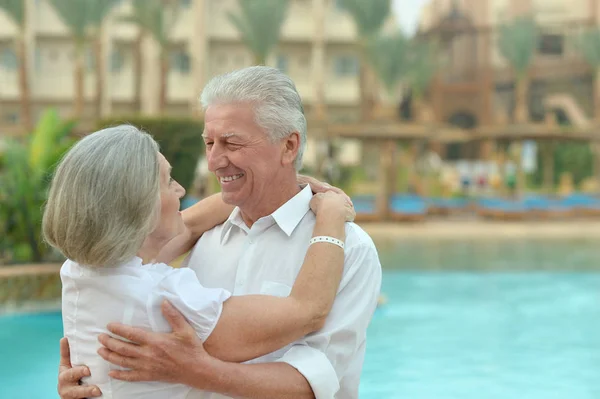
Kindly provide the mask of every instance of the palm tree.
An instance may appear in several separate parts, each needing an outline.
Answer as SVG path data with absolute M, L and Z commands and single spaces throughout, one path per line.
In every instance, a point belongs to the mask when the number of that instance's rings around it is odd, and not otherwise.
M 136 68 L 135 95 L 139 106 L 141 102 L 141 79 L 142 73 L 141 46 L 143 39 L 146 35 L 151 36 L 159 47 L 160 51 L 159 110 L 164 111 L 167 103 L 167 99 L 169 64 L 169 56 L 170 34 L 177 20 L 179 10 L 179 6 L 178 2 L 166 0 L 133 0 L 133 13 L 121 19 L 125 22 L 129 22 L 139 27 L 140 33 L 136 41 Z
M 289 0 L 238 0 L 239 12 L 238 14 L 230 12 L 228 15 L 230 21 L 240 34 L 241 39 L 254 56 L 254 65 L 265 65 L 269 55 L 278 42 L 282 26 L 286 19 L 289 6 Z
M 582 56 L 587 64 L 589 65 L 593 72 L 594 79 L 596 83 L 594 86 L 594 95 L 595 119 L 600 122 L 600 86 L 598 82 L 599 77 L 598 70 L 600 67 L 600 28 L 595 27 L 585 31 L 577 40 L 577 47 Z
M 103 95 L 104 69 L 104 59 L 101 44 L 101 25 L 112 9 L 121 0 L 50 0 L 53 7 L 70 32 L 75 49 L 75 71 L 74 75 L 75 83 L 74 116 L 78 118 L 82 117 L 85 100 L 84 96 L 85 74 L 85 51 L 91 34 L 95 35 L 94 42 L 96 70 L 97 75 L 96 84 L 97 107 L 100 108 L 101 99 Z M 100 112 L 98 109 L 98 117 Z
M 409 47 L 409 41 L 401 31 L 391 35 L 380 36 L 370 42 L 367 47 L 367 52 L 369 61 L 372 68 L 379 81 L 383 86 L 388 96 L 393 97 L 397 91 L 399 83 L 408 71 Z
M 358 45 L 358 49 L 360 60 L 360 73 L 359 80 L 361 100 L 361 115 L 363 120 L 368 120 L 371 116 L 371 112 L 375 102 L 375 94 L 372 89 L 373 83 L 373 73 L 370 68 L 368 51 L 369 43 L 377 38 L 384 24 L 389 17 L 391 12 L 390 0 L 339 0 L 340 6 L 349 13 L 354 21 L 359 36 Z
M 96 63 L 96 117 L 99 119 L 102 115 L 102 100 L 104 96 L 105 68 L 106 61 L 102 38 L 103 34 L 102 24 L 111 11 L 122 0 L 93 0 L 90 5 L 94 8 L 90 14 L 89 26 L 93 30 L 94 42 L 94 51 Z
M 367 46 L 367 53 L 370 64 L 380 83 L 385 88 L 388 99 L 393 101 L 401 80 L 407 72 L 407 62 L 409 46 L 409 42 L 402 32 L 398 32 L 392 35 L 379 36 L 369 42 Z M 388 210 L 389 197 L 394 193 L 396 179 L 395 164 L 397 144 L 395 140 L 387 140 L 382 146 L 380 153 L 380 177 L 379 192 L 377 198 L 377 208 L 379 213 L 385 216 Z M 388 107 L 390 101 L 386 101 L 386 105 L 377 109 L 384 111 L 384 116 L 391 116 L 395 119 L 395 106 Z M 393 115 L 388 115 L 387 110 L 391 110 Z
M 529 118 L 528 101 L 528 72 L 534 56 L 538 41 L 538 29 L 533 18 L 526 16 L 516 17 L 512 22 L 500 25 L 500 32 L 498 44 L 501 55 L 509 62 L 516 76 L 515 89 L 515 108 L 514 121 L 519 124 L 527 123 Z M 519 192 L 523 189 L 525 182 L 525 178 L 523 172 L 521 158 L 521 143 L 516 143 L 515 149 L 515 154 L 517 169 L 517 189 Z
M 594 27 L 584 32 L 579 38 L 577 43 L 577 47 L 587 64 L 589 65 L 593 72 L 594 80 L 593 90 L 594 94 L 594 101 L 593 101 L 595 110 L 594 114 L 595 122 L 600 123 L 600 75 L 598 71 L 600 67 L 600 28 Z M 594 172 L 596 179 L 600 181 L 600 145 L 597 143 L 592 143 L 592 147 L 594 156 Z
M 408 60 L 408 84 L 411 90 L 414 114 L 417 120 L 423 122 L 428 122 L 427 118 L 430 108 L 425 102 L 424 97 L 439 67 L 439 64 L 435 56 L 435 48 L 431 43 L 420 41 L 413 39 L 408 50 L 409 57 Z
M 18 34 L 15 40 L 15 47 L 19 64 L 19 82 L 21 98 L 21 119 L 25 128 L 30 129 L 32 125 L 30 90 L 27 64 L 28 64 L 26 40 L 25 35 L 27 24 L 26 2 L 23 0 L 0 0 L 0 7 L 15 24 L 18 28 Z
M 498 44 L 501 55 L 507 60 L 513 69 L 516 76 L 515 88 L 516 93 L 515 98 L 515 115 L 514 120 L 518 123 L 526 123 L 528 120 L 528 106 L 527 102 L 528 80 L 528 72 L 536 50 L 538 42 L 538 30 L 535 21 L 530 17 L 525 16 L 515 18 L 512 22 L 501 25 L 500 28 Z
M 94 8 L 91 2 L 78 0 L 50 0 L 53 7 L 62 21 L 67 27 L 70 33 L 74 46 L 75 67 L 74 76 L 75 93 L 74 104 L 74 117 L 79 118 L 82 116 L 84 108 L 84 77 L 84 63 L 85 65 L 84 54 L 88 38 L 88 29 L 90 26 L 90 18 Z

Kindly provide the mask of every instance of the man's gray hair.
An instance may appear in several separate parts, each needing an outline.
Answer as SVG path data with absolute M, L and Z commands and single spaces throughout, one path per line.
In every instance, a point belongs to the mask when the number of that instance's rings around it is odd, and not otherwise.
M 257 123 L 269 136 L 273 142 L 285 138 L 295 131 L 300 135 L 300 144 L 295 162 L 296 171 L 302 168 L 302 159 L 306 144 L 307 124 L 301 98 L 292 80 L 285 74 L 274 68 L 263 66 L 253 66 L 217 76 L 210 80 L 204 89 L 201 96 L 201 102 L 205 111 L 210 105 L 233 103 L 251 103 L 255 105 L 255 119 Z
M 154 230 L 160 214 L 160 184 L 158 155 L 159 146 L 151 136 L 131 125 L 121 125 L 93 133 L 80 140 L 63 158 L 55 171 L 43 217 L 42 227 L 45 240 L 60 251 L 68 258 L 82 265 L 93 267 L 115 266 L 131 260 L 139 250 L 147 236 Z

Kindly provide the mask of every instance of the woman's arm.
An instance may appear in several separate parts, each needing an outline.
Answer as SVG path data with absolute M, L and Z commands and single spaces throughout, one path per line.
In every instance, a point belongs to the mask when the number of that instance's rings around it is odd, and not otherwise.
M 203 233 L 226 221 L 234 208 L 232 205 L 225 204 L 222 199 L 220 192 L 202 200 L 182 212 L 183 219 L 185 224 L 185 230 L 173 239 L 162 248 L 156 261 L 168 264 L 182 255 L 189 252 Z M 312 177 L 301 175 L 297 175 L 297 181 L 299 185 L 309 184 L 314 193 L 323 193 L 329 191 L 344 195 L 346 199 L 350 200 L 348 196 L 341 190 L 326 183 L 321 182 Z
M 342 275 L 344 260 L 344 250 L 338 246 L 328 243 L 317 243 L 309 247 L 302 267 L 295 282 L 289 297 L 282 298 L 263 295 L 242 296 L 232 297 L 224 303 L 221 315 L 213 331 L 205 342 L 205 348 L 212 355 L 226 361 L 245 361 L 274 351 L 322 327 L 333 304 Z M 353 208 L 342 195 L 330 192 L 316 195 L 312 204 L 319 202 L 315 207 L 317 215 L 313 236 L 330 236 L 341 240 L 345 240 L 345 221 L 354 217 Z
M 166 244 L 161 250 L 157 258 L 157 262 L 169 263 L 190 250 L 203 233 L 224 222 L 230 215 L 234 207 L 223 202 L 220 192 L 208 197 L 181 212 L 185 225 L 185 230 Z

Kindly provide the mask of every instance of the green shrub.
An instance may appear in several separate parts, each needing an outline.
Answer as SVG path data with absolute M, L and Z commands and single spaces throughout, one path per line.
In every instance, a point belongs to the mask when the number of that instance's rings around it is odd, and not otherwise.
M 187 191 L 192 186 L 197 163 L 204 150 L 204 145 L 202 137 L 203 128 L 203 122 L 191 118 L 125 116 L 121 117 L 114 117 L 100 121 L 99 129 L 126 123 L 137 127 L 151 134 L 159 144 L 163 154 L 173 167 L 172 175 Z
M 50 247 L 44 244 L 41 235 L 41 225 L 43 205 L 46 200 L 50 177 L 58 161 L 75 141 L 69 137 L 76 123 L 61 121 L 56 111 L 50 109 L 45 112 L 33 132 L 20 140 L 13 139 L 7 140 L 0 156 L 0 258 L 10 262 L 39 262 L 48 260 L 53 251 Z

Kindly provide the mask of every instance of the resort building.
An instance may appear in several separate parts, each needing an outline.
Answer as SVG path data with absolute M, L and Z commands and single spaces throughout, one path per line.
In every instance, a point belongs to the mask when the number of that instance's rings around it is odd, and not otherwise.
M 292 0 L 278 46 L 268 59 L 267 64 L 279 68 L 291 76 L 296 83 L 309 114 L 320 105 L 326 107 L 329 120 L 351 120 L 356 114 L 359 103 L 358 62 L 356 55 L 357 36 L 354 24 L 349 15 L 342 10 L 337 0 Z M 171 35 L 166 112 L 170 114 L 189 114 L 197 111 L 199 95 L 204 85 L 212 76 L 253 64 L 253 59 L 228 17 L 228 13 L 236 9 L 238 0 L 179 0 L 180 13 Z M 25 36 L 29 58 L 29 72 L 34 118 L 47 106 L 57 107 L 65 116 L 71 112 L 75 90 L 74 77 L 74 46 L 67 29 L 47 0 L 24 0 L 29 22 Z M 95 81 L 97 68 L 104 68 L 106 78 L 102 88 L 101 108 L 103 116 L 111 114 L 125 115 L 137 110 L 134 93 L 134 51 L 139 29 L 121 20 L 131 11 L 131 2 L 127 0 L 114 10 L 102 27 L 102 39 L 106 62 L 98 66 L 91 47 L 87 49 L 86 63 L 84 119 L 94 116 L 97 89 Z M 0 126 L 18 125 L 20 120 L 18 66 L 13 40 L 19 30 L 0 10 Z M 146 114 L 156 114 L 159 108 L 158 85 L 152 83 L 158 81 L 160 73 L 159 48 L 151 38 L 145 38 L 142 47 L 144 70 L 142 78 L 142 100 L 139 108 Z M 397 24 L 391 17 L 386 28 L 395 29 Z

